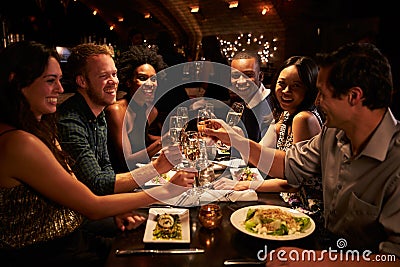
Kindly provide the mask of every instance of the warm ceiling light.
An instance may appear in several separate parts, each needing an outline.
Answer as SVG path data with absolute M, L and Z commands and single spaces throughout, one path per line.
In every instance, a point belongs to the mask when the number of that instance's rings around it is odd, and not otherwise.
M 95 10 L 93 11 L 93 15 L 97 15 L 97 12 L 99 11 Z
M 230 1 L 229 4 L 229 8 L 234 8 L 238 7 L 239 1 Z
M 149 13 L 144 13 L 144 18 L 148 19 L 151 18 L 151 14 Z
M 114 25 L 112 25 L 109 27 L 110 31 L 114 30 Z
M 261 14 L 264 15 L 269 11 L 269 8 L 266 6 L 264 6 L 262 10 Z
M 190 12 L 193 13 L 198 13 L 199 11 L 199 6 L 191 6 L 190 8 Z
M 118 20 L 119 22 L 123 22 L 124 20 L 124 18 L 123 17 L 119 17 Z

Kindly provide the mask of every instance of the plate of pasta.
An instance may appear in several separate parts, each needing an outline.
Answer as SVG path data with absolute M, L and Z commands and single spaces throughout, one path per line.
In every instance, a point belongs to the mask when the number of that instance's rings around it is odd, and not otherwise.
M 313 233 L 315 229 L 315 222 L 307 215 L 298 211 L 286 207 L 270 205 L 257 205 L 253 206 L 248 206 L 235 211 L 230 218 L 231 224 L 237 229 L 245 234 L 259 238 L 271 240 L 293 240 L 303 238 Z

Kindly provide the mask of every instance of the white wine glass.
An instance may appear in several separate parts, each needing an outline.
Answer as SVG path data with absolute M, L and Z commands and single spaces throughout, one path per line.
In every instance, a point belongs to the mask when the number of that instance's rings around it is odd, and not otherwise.
M 231 107 L 227 114 L 226 119 L 227 124 L 231 126 L 232 127 L 238 124 L 240 120 L 243 113 L 244 108 L 243 104 L 238 102 L 234 102 Z
M 200 173 L 202 169 L 200 160 L 202 155 L 201 148 L 201 142 L 202 140 L 198 132 L 194 131 L 187 131 L 182 133 L 183 134 L 182 141 L 182 146 L 184 153 L 185 157 L 188 161 L 190 169 L 196 170 L 195 183 L 193 184 L 193 188 L 187 191 L 187 194 L 195 197 L 197 202 L 199 203 L 201 194 L 204 192 L 204 188 L 201 187 L 199 181 Z
M 179 115 L 182 119 L 182 124 L 184 128 L 187 123 L 188 123 L 189 119 L 188 112 L 188 108 L 186 107 L 180 106 L 182 107 L 178 107 L 176 113 L 178 117 Z
M 169 129 L 169 133 L 173 143 L 176 144 L 178 144 L 180 139 L 180 135 L 183 127 L 183 124 L 182 117 L 178 116 L 171 116 L 170 119 Z
M 227 114 L 226 119 L 227 124 L 232 127 L 237 125 L 239 122 L 242 116 L 244 108 L 244 106 L 243 104 L 238 102 L 234 102 L 231 107 Z M 229 150 L 230 148 L 230 146 L 226 145 L 219 140 L 216 142 L 216 146 L 221 150 Z
M 205 129 L 207 125 L 206 124 L 209 119 L 211 119 L 211 115 L 209 111 L 205 108 L 203 109 L 198 110 L 197 123 L 197 128 L 199 133 L 201 137 L 205 137 L 204 133 L 204 129 Z

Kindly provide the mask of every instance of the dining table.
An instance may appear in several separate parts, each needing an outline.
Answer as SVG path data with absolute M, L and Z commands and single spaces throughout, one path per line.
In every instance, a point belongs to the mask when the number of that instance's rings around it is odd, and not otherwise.
M 224 201 L 216 200 L 211 202 L 220 206 L 222 213 L 222 220 L 219 226 L 214 229 L 208 229 L 201 225 L 198 216 L 201 203 L 200 204 L 182 208 L 189 209 L 190 239 L 190 243 L 152 243 L 144 242 L 144 238 L 146 227 L 146 223 L 144 223 L 134 230 L 119 232 L 113 242 L 111 251 L 106 262 L 105 266 L 110 267 L 145 266 L 149 267 L 154 266 L 161 267 L 205 266 L 209 267 L 224 266 L 225 260 L 251 260 L 257 263 L 260 261 L 260 255 L 280 247 L 297 247 L 311 250 L 323 248 L 322 239 L 319 235 L 319 231 L 320 225 L 316 225 L 316 230 L 309 235 L 299 239 L 287 240 L 273 240 L 261 238 L 250 235 L 238 230 L 231 222 L 231 215 L 236 211 L 245 207 L 256 205 L 271 205 L 284 207 L 288 207 L 288 204 L 282 200 L 279 193 L 257 192 L 257 200 L 251 201 Z M 188 248 L 196 249 L 195 248 L 204 250 L 204 252 L 198 253 L 177 254 L 173 253 L 151 253 L 156 250 L 190 249 Z M 147 253 L 122 254 L 122 255 L 116 253 L 117 251 L 132 250 L 144 250 L 152 250 Z M 150 208 L 159 207 L 170 208 L 170 205 L 163 206 L 161 203 L 137 210 L 148 215 Z

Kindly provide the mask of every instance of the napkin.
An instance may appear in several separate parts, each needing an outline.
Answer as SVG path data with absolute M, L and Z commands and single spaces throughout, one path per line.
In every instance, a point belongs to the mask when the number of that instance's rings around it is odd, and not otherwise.
M 227 167 L 236 168 L 243 167 L 247 166 L 246 162 L 242 159 L 230 159 L 232 160 L 215 161 L 210 161 L 213 163 L 217 165 L 222 165 Z
M 198 196 L 184 193 L 176 197 L 163 201 L 163 204 L 168 204 L 174 206 L 181 206 L 185 207 L 194 206 L 206 203 L 217 201 L 227 201 L 231 202 L 244 201 L 257 201 L 258 199 L 257 193 L 251 189 L 241 191 L 227 190 L 221 190 L 207 189 L 201 195 L 199 200 Z
M 248 190 L 239 191 L 229 190 L 208 190 L 203 193 L 200 198 L 201 202 L 222 201 L 228 201 L 232 202 L 241 201 L 257 201 L 258 199 L 257 193 L 253 190 L 252 189 L 248 189 Z

